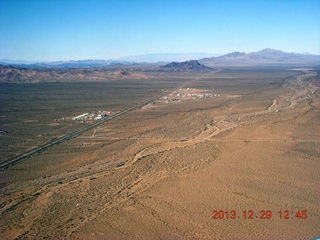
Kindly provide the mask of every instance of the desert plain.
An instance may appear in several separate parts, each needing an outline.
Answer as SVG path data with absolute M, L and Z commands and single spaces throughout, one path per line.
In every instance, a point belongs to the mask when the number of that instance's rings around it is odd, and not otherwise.
M 319 185 L 320 157 L 320 86 L 319 69 L 270 66 L 265 67 L 230 67 L 207 73 L 174 73 L 151 78 L 90 83 L 38 83 L 25 86 L 3 84 L 1 90 L 2 105 L 1 124 L 11 131 L 0 136 L 2 160 L 90 123 L 70 120 L 72 116 L 91 111 L 107 110 L 118 112 L 159 94 L 163 96 L 147 105 L 129 112 L 69 140 L 0 170 L 0 239 L 312 239 L 320 235 L 320 189 Z

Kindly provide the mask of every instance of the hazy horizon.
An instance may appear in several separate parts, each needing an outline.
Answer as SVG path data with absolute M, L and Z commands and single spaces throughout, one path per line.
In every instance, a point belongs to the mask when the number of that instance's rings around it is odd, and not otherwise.
M 96 59 L 92 58 L 82 59 L 71 59 L 61 60 L 43 61 L 39 60 L 39 61 L 35 60 L 31 61 L 22 59 L 5 59 L 7 58 L 0 59 L 0 61 L 8 63 L 28 64 L 37 63 L 52 63 L 56 62 L 89 61 L 101 61 L 128 62 L 144 62 L 149 63 L 164 62 L 171 57 L 172 59 L 167 61 L 178 61 L 197 60 L 208 57 L 219 57 L 228 54 L 233 52 L 227 52 L 221 54 L 199 53 L 193 52 L 195 53 L 153 53 L 137 55 L 133 55 L 112 59 Z M 153 57 L 160 60 L 148 60 L 146 61 L 134 60 L 135 58 L 139 58 L 143 59 Z M 303 53 L 291 52 L 287 53 L 293 53 L 309 55 L 315 55 L 319 56 L 320 54 Z M 198 56 L 204 55 L 200 58 L 187 58 L 191 55 L 200 55 Z M 271 48 L 264 48 L 255 52 L 261 51 L 265 49 L 269 49 Z M 246 54 L 254 52 L 252 51 L 248 52 L 245 52 Z M 282 51 L 281 49 L 271 49 L 273 50 L 277 50 Z M 232 51 L 237 52 L 239 51 Z
M 285 52 L 306 53 L 320 55 L 320 32 L 316 30 L 320 24 L 320 1 L 312 0 L 302 1 L 247 1 L 243 2 L 235 1 L 156 1 L 114 1 L 92 0 L 69 1 L 51 0 L 46 1 L 32 0 L 21 1 L 17 0 L 10 1 L 0 0 L 0 18 L 3 27 L 0 39 L 0 59 L 36 62 L 45 62 L 93 59 L 100 60 L 107 60 L 151 54 L 170 54 L 203 53 L 215 55 L 221 55 L 236 51 L 249 53 L 268 48 L 280 50 Z
M 95 58 L 80 59 L 74 60 L 76 59 L 59 60 L 47 61 L 42 61 L 43 62 L 51 62 L 70 61 L 91 61 L 89 60 L 96 61 L 125 61 L 125 59 L 138 57 L 151 56 L 162 56 L 160 55 L 166 56 L 173 55 L 171 56 L 178 55 L 205 55 L 215 57 L 223 55 L 228 53 L 219 54 L 201 53 L 194 52 L 192 53 L 186 52 L 188 53 L 151 53 L 147 54 L 135 55 L 124 56 L 119 58 L 109 59 L 93 59 Z M 4 59 L 0 59 L 0 61 L 9 61 L 16 62 L 14 61 L 21 62 L 29 62 L 31 63 L 42 62 L 40 61 L 30 61 L 22 59 L 12 59 L 2 58 Z

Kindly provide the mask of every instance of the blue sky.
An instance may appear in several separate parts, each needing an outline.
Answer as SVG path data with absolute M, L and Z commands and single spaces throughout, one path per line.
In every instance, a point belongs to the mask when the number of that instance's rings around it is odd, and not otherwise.
M 0 59 L 42 61 L 92 59 L 114 59 L 126 56 L 155 53 L 204 53 L 221 54 L 237 51 L 251 52 L 260 50 L 267 47 L 290 52 L 320 54 L 320 0 L 245 0 L 232 1 L 224 0 L 126 0 L 0 0 L 0 21 L 1 25 L 0 44 Z

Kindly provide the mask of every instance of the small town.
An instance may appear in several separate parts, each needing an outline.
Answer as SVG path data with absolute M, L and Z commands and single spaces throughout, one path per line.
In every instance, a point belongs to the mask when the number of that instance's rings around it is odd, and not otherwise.
M 198 99 L 211 98 L 221 96 L 218 94 L 213 94 L 208 92 L 204 90 L 187 88 L 180 88 L 180 89 L 173 92 L 167 96 L 163 97 L 163 98 L 165 101 L 165 103 L 186 101 L 187 100 L 193 100 Z

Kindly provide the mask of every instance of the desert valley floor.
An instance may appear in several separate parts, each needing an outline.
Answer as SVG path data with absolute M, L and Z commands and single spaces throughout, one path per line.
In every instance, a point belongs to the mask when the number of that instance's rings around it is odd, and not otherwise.
M 205 239 L 311 239 L 320 235 L 320 189 L 319 185 L 320 157 L 320 88 L 319 76 L 314 69 L 283 70 L 276 72 L 249 70 L 218 71 L 190 78 L 182 88 L 210 94 L 215 97 L 169 101 L 167 97 L 160 99 L 84 133 L 77 137 L 1 170 L 0 175 L 0 239 Z M 2 143 L 10 138 L 10 134 L 1 135 Z M 12 141 L 9 147 L 14 150 L 16 146 Z M 170 94 L 180 95 L 177 91 Z M 179 87 L 180 82 L 172 86 Z

